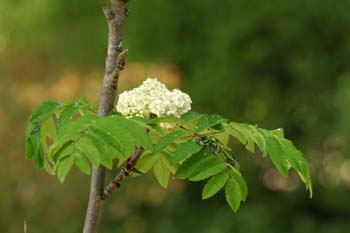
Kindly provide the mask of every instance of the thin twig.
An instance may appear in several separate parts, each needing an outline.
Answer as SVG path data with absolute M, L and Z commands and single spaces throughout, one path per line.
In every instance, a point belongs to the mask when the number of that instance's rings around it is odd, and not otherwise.
M 24 226 L 23 224 L 24 229 L 24 233 L 27 233 L 27 228 L 28 230 L 26 222 L 24 220 Z
M 134 154 L 128 159 L 126 163 L 120 170 L 113 180 L 109 183 L 105 189 L 103 194 L 100 198 L 105 201 L 110 195 L 113 191 L 121 186 L 121 182 L 132 173 L 137 162 L 141 156 L 144 151 L 144 147 L 137 147 L 135 150 Z

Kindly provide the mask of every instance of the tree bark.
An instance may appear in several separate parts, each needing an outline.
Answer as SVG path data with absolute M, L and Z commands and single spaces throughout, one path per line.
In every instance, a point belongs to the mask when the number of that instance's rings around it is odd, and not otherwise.
M 99 116 L 105 116 L 113 109 L 117 92 L 119 74 L 121 70 L 123 70 L 127 51 L 122 49 L 122 44 L 124 23 L 127 16 L 127 8 L 126 4 L 127 0 L 111 0 L 111 9 L 104 5 L 102 7 L 107 20 L 108 28 L 108 46 L 107 55 L 105 63 L 105 73 L 103 79 L 103 83 L 100 95 L 99 108 L 98 112 Z M 105 168 L 101 166 L 97 168 L 93 168 L 91 179 L 89 200 L 84 227 L 83 233 L 97 233 L 103 206 L 103 198 L 102 198 L 104 190 L 105 172 Z
M 101 198 L 104 200 L 106 200 L 114 190 L 120 187 L 123 180 L 131 174 L 134 170 L 134 168 L 137 162 L 140 158 L 143 152 L 144 152 L 144 148 L 142 147 L 137 147 L 133 155 L 129 157 L 129 158 L 125 164 L 120 170 L 113 180 L 110 182 L 104 190 L 104 194 Z

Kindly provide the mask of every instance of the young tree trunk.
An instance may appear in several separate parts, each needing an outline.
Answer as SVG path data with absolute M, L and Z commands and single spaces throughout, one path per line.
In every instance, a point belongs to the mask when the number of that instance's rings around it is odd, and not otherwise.
M 117 92 L 119 73 L 123 68 L 125 63 L 126 51 L 122 47 L 122 42 L 124 22 L 127 16 L 127 8 L 126 4 L 127 0 L 111 0 L 111 9 L 104 5 L 102 7 L 107 20 L 108 28 L 108 48 L 105 66 L 105 71 L 102 89 L 100 95 L 99 107 L 98 114 L 101 116 L 106 116 L 113 108 Z M 97 233 L 103 206 L 103 198 L 102 198 L 104 190 L 105 170 L 104 166 L 102 166 L 93 169 L 91 179 L 89 200 L 84 227 L 83 233 Z

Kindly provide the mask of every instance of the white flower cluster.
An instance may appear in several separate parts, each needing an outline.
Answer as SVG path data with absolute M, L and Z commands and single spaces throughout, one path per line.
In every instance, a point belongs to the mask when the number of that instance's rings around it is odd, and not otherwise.
M 134 116 L 139 116 L 149 118 L 153 115 L 159 117 L 168 116 L 172 116 L 179 117 L 190 110 L 192 101 L 188 94 L 184 93 L 177 89 L 171 91 L 167 89 L 165 85 L 156 79 L 151 78 L 147 78 L 142 85 L 129 91 L 126 91 L 120 94 L 116 108 L 118 112 L 127 117 Z

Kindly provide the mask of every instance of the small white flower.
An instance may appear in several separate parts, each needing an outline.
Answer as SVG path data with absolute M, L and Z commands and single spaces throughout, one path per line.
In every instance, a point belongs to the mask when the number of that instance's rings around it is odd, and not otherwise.
M 168 116 L 172 116 L 179 117 L 183 114 L 191 110 L 191 104 L 192 102 L 190 97 L 188 94 L 184 93 L 177 89 L 171 91 L 167 89 L 165 85 L 156 79 L 151 78 L 147 78 L 142 85 L 129 91 L 126 91 L 120 94 L 116 108 L 118 112 L 127 117 L 134 116 L 140 116 L 148 118 L 152 115 L 156 115 L 157 117 Z

